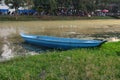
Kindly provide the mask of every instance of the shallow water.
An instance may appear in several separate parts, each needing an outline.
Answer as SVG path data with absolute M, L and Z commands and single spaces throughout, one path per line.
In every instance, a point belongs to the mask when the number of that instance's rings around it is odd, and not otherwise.
M 41 47 L 29 44 L 24 42 L 24 41 L 20 36 L 19 34 L 24 31 L 20 29 L 18 30 L 15 28 L 11 28 L 11 27 L 9 28 L 0 28 L 0 61 L 8 60 L 14 57 L 19 56 L 34 55 L 50 51 L 54 51 L 52 49 L 48 49 Z
M 0 61 L 7 60 L 16 56 L 23 56 L 30 55 L 34 55 L 42 53 L 49 51 L 53 51 L 55 49 L 48 49 L 41 47 L 40 47 L 26 43 L 24 43 L 24 40 L 20 37 L 19 33 L 23 32 L 25 33 L 29 33 L 27 32 L 32 33 L 28 31 L 30 30 L 29 29 L 22 27 L 0 27 Z M 64 27 L 57 27 L 60 28 L 57 32 L 53 32 L 57 30 L 57 28 L 43 28 L 38 31 L 35 32 L 33 30 L 32 34 L 37 34 L 50 35 L 64 37 L 76 38 L 89 39 L 103 39 L 109 41 L 119 41 L 120 37 L 120 33 L 115 31 L 118 29 L 114 29 L 112 32 L 113 27 L 112 29 L 110 25 L 110 28 L 105 32 L 106 31 L 101 32 L 98 31 L 98 28 L 96 29 L 97 28 L 86 29 L 86 32 L 88 29 L 88 32 L 91 30 L 95 33 L 85 33 L 85 35 L 83 31 L 83 33 L 79 33 L 81 32 L 76 30 L 78 30 L 78 27 L 70 28 L 72 27 L 68 28 L 68 27 L 66 28 L 65 26 L 65 30 L 64 32 Z M 106 28 L 105 26 L 104 29 L 99 29 L 101 31 L 101 30 L 105 30 Z M 97 32 L 94 32 L 96 31 L 97 29 Z M 38 28 L 36 29 L 38 30 Z M 94 29 L 95 31 L 93 31 Z M 74 29 L 75 28 L 77 29 Z

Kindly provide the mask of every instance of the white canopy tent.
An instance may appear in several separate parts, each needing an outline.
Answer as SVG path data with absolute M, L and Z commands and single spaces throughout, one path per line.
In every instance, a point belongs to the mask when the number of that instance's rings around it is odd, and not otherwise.
M 0 13 L 5 14 L 7 14 L 9 10 L 9 8 L 6 4 L 5 6 L 4 0 L 1 0 L 0 9 Z
M 3 14 L 7 14 L 9 10 L 9 7 L 5 5 L 0 5 L 0 13 Z
M 8 9 L 10 8 L 6 5 L 4 5 L 0 4 L 0 9 Z

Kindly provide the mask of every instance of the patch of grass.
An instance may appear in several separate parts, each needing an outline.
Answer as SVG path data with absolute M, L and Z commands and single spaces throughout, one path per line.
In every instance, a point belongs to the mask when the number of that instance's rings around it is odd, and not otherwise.
M 120 19 L 120 16 L 112 16 L 113 18 Z
M 16 16 L 9 16 L 5 15 L 7 16 L 0 16 L 0 21 L 34 21 L 45 20 L 49 21 L 50 20 L 82 20 L 86 19 L 84 20 L 88 19 L 92 20 L 90 19 L 114 19 L 114 17 L 107 16 L 101 17 L 103 16 L 93 16 L 90 18 L 86 16 L 85 17 L 75 16 L 17 16 L 17 18 L 16 20 Z
M 17 18 L 16 20 L 16 16 L 9 16 L 5 15 L 7 16 L 0 16 L 0 21 L 27 21 L 40 20 L 35 16 L 17 16 Z
M 59 52 L 60 51 L 49 52 L 45 54 L 41 54 L 39 55 L 22 57 L 13 59 L 9 61 L 0 63 L 0 79 L 5 80 L 45 80 L 119 80 L 120 78 L 120 58 L 118 54 L 119 51 L 120 53 L 120 42 L 109 42 L 102 45 L 102 46 L 98 48 L 84 49 L 77 49 Z
M 110 16 L 94 16 L 90 18 L 93 19 L 116 19 Z

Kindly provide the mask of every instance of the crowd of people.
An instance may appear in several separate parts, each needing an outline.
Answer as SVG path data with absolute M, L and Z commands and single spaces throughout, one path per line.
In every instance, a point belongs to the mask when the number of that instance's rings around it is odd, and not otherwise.
M 100 11 L 101 10 L 97 11 L 92 11 L 90 12 L 76 9 L 71 9 L 59 8 L 55 10 L 54 9 L 52 13 L 47 10 L 43 10 L 38 12 L 39 11 L 33 10 L 18 10 L 10 12 L 9 10 L 0 10 L 0 15 L 16 15 L 14 14 L 23 15 L 38 15 L 45 16 L 43 15 L 54 16 L 89 16 L 87 17 L 96 16 L 105 16 L 109 14 L 110 15 L 112 15 L 112 13 Z M 120 14 L 120 13 L 118 14 L 119 16 Z
M 39 13 L 41 15 L 47 15 L 60 16 L 89 16 L 87 17 L 94 16 L 106 16 L 107 13 L 106 12 L 98 11 L 86 11 L 75 9 L 69 9 L 59 8 L 55 10 L 51 13 L 48 11 L 44 10 Z

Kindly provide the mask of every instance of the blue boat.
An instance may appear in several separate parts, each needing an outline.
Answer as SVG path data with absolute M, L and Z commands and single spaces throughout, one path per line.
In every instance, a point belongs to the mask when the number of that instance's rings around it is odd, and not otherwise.
M 27 42 L 31 44 L 32 44 L 45 47 L 59 49 L 67 49 L 80 48 L 84 48 L 95 47 L 99 46 L 103 43 L 107 41 L 103 40 L 85 40 L 70 38 L 66 38 L 58 37 L 48 36 L 38 35 L 34 35 L 24 34 L 22 33 L 20 34 L 23 39 Z

